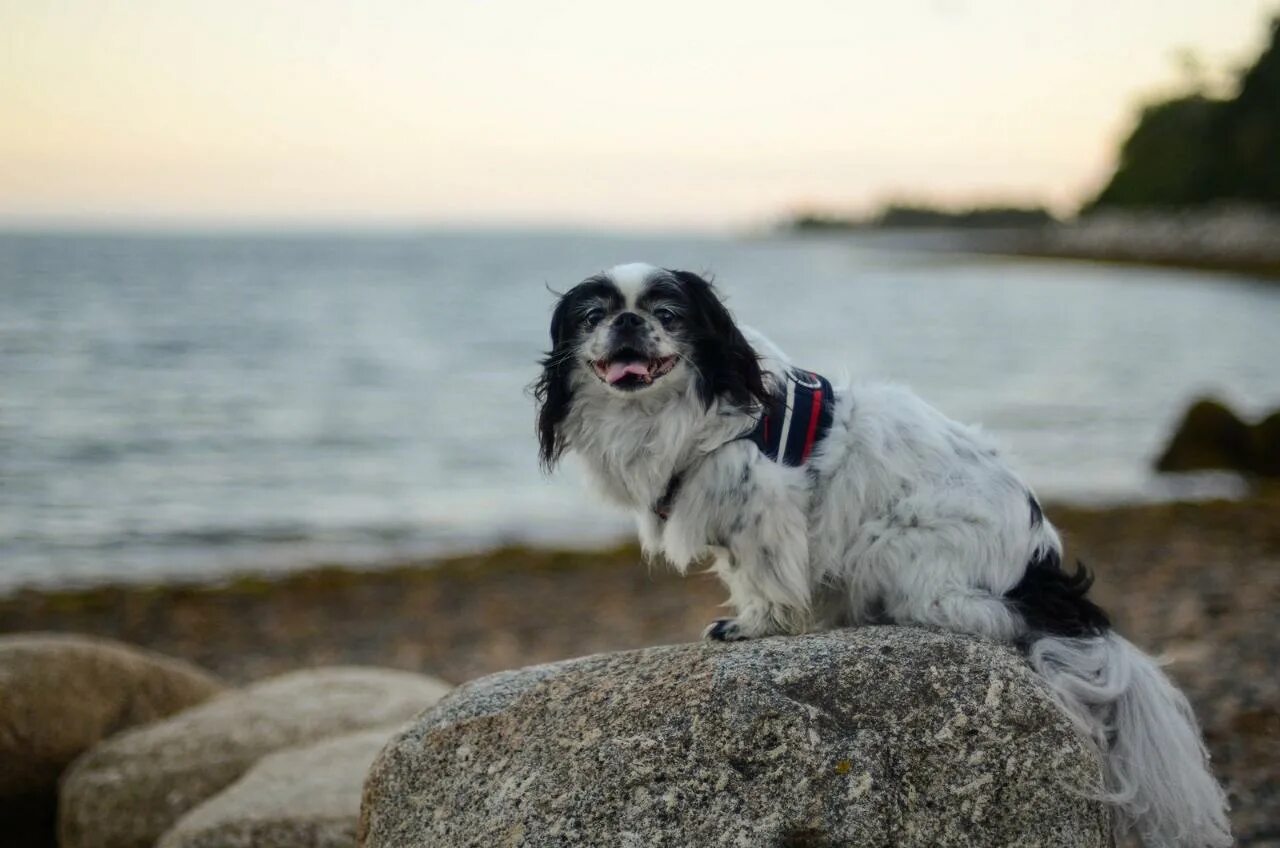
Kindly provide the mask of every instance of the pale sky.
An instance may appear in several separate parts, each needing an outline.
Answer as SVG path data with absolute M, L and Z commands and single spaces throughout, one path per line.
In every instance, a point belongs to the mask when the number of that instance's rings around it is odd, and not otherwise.
M 930 0 L 748 2 L 497 0 L 487 2 L 208 0 L 0 0 L 0 224 L 146 226 L 362 224 L 713 227 L 757 224 L 807 205 L 865 209 L 894 196 L 961 204 L 989 200 L 1043 200 L 1067 211 L 1100 185 L 1139 102 L 1178 86 L 1177 50 L 1192 48 L 1210 68 L 1233 68 L 1255 56 L 1279 0 Z

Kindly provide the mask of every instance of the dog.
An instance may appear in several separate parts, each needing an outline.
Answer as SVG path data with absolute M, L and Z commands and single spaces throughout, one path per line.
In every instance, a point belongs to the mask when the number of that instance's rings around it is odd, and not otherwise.
M 766 337 L 737 325 L 711 283 L 694 273 L 635 263 L 588 277 L 559 298 L 550 323 L 551 349 L 533 386 L 541 460 L 548 471 L 572 452 L 604 497 L 634 512 L 645 556 L 666 558 L 680 573 L 707 561 L 726 587 L 735 617 L 712 622 L 704 636 L 729 641 L 877 623 L 938 627 L 1019 645 L 1071 719 L 1090 736 L 1103 754 L 1105 782 L 1099 794 L 1112 804 L 1118 832 L 1136 831 L 1150 846 L 1223 846 L 1231 843 L 1225 794 L 1208 769 L 1208 758 L 1191 706 L 1150 657 L 1113 631 L 1105 613 L 1087 597 L 1093 577 L 1082 567 L 1062 568 L 1062 543 L 1034 494 L 979 431 L 949 419 L 902 386 L 868 383 L 834 388 L 824 377 L 795 367 Z

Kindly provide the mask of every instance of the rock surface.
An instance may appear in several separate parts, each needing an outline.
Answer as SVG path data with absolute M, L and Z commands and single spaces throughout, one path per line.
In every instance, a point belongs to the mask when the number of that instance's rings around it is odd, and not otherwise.
M 355 848 L 362 785 L 370 764 L 385 744 L 403 726 L 399 724 L 336 737 L 309 746 L 282 751 L 263 758 L 235 783 L 187 813 L 162 838 L 156 848 Z
M 150 848 L 182 815 L 231 784 L 264 755 L 351 732 L 405 721 L 441 698 L 450 687 L 438 680 L 407 672 L 353 668 L 326 668 L 283 675 L 219 697 L 155 724 L 113 737 L 81 757 L 64 776 L 59 805 L 59 837 L 62 848 Z
M 1167 447 L 1156 463 L 1157 470 L 1172 472 L 1219 469 L 1230 470 L 1270 477 L 1280 477 L 1280 412 L 1274 413 L 1256 425 L 1249 425 L 1221 402 L 1207 398 L 1196 401 L 1188 410 Z
M 1253 470 L 1258 474 L 1271 477 L 1280 477 L 1280 410 L 1276 410 L 1253 427 Z
M 207 699 L 224 689 L 218 680 L 189 664 L 108 640 L 62 634 L 33 633 L 0 637 L 0 830 L 12 844 L 52 844 L 58 776 L 74 758 L 103 739 L 129 727 L 157 720 Z
M 1109 844 L 1107 810 L 1073 790 L 1096 786 L 1101 771 L 1096 754 L 1057 709 L 1044 686 L 1012 649 L 967 637 L 906 628 L 878 627 L 725 645 L 693 644 L 601 655 L 482 678 L 460 688 L 386 746 L 369 772 L 361 813 L 361 845 L 370 848 L 473 846 L 911 846 L 986 845 L 1101 846 Z

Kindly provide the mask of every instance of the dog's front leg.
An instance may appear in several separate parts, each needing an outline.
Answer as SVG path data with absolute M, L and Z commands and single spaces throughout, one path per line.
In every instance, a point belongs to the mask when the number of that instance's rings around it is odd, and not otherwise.
M 779 634 L 802 632 L 808 628 L 812 594 L 806 519 L 807 489 L 792 471 L 751 456 L 733 472 L 738 485 L 726 492 L 718 522 L 719 554 L 713 567 L 730 592 L 729 603 L 737 613 L 735 618 L 718 620 L 708 627 L 703 636 L 713 640 L 733 641 Z
M 682 574 L 714 553 L 713 571 L 718 574 L 730 592 L 728 605 L 734 608 L 738 616 L 713 622 L 704 634 L 707 638 L 730 641 L 804 631 L 809 626 L 811 591 L 806 518 L 808 490 L 803 474 L 796 469 L 779 466 L 761 456 L 755 446 L 744 442 L 724 447 L 684 480 L 664 519 L 647 509 L 638 516 L 642 545 L 648 555 L 659 553 Z
M 810 609 L 804 563 L 785 557 L 771 562 L 759 557 L 744 559 L 735 557 L 729 565 L 718 564 L 714 569 L 729 590 L 728 605 L 738 613 L 734 617 L 718 619 L 708 626 L 703 633 L 704 638 L 719 641 L 737 641 L 774 635 L 804 632 L 808 626 Z

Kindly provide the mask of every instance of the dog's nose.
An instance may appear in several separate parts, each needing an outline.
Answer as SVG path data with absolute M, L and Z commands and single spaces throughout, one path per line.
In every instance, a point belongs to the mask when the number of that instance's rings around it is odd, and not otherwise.
M 644 322 L 641 316 L 633 312 L 623 312 L 616 317 L 614 321 L 614 326 L 619 329 L 635 329 L 643 326 Z

